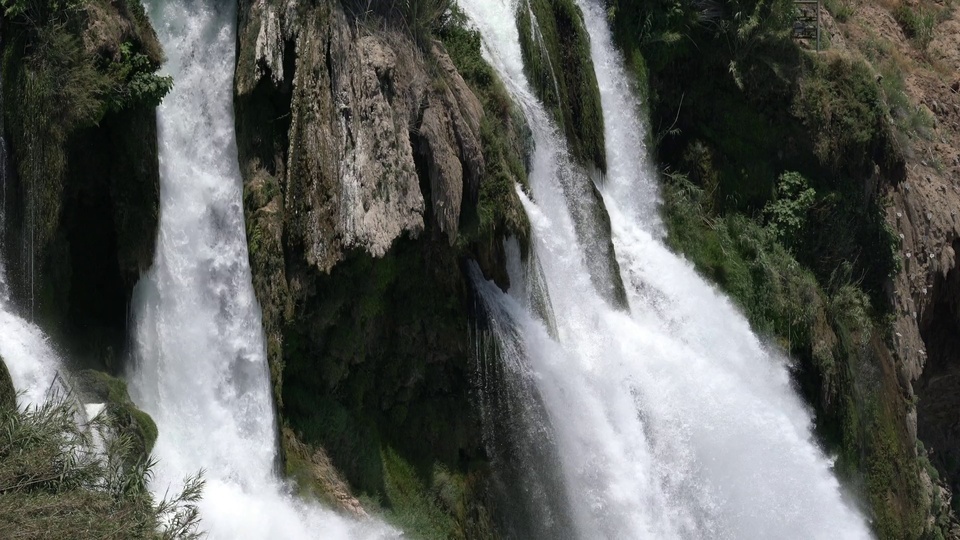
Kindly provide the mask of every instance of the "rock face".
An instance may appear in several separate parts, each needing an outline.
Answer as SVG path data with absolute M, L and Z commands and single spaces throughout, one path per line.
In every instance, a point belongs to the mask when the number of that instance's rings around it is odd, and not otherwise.
M 253 2 L 242 14 L 240 63 L 236 81 L 240 113 L 248 114 L 245 100 L 262 91 L 289 95 L 289 126 L 279 126 L 277 134 L 287 139 L 274 156 L 259 156 L 254 167 L 265 168 L 287 187 L 283 203 L 295 216 L 294 230 L 303 243 L 308 263 L 327 273 L 352 248 L 378 256 L 385 255 L 395 239 L 406 233 L 415 238 L 424 230 L 425 205 L 433 207 L 432 217 L 451 244 L 456 239 L 463 195 L 476 199 L 479 179 L 485 171 L 479 132 L 483 109 L 438 43 L 427 54 L 418 50 L 413 42 L 398 33 L 361 34 L 338 5 L 326 3 L 315 8 L 281 7 L 265 2 Z M 429 202 L 421 192 L 415 153 L 422 154 L 429 171 Z M 437 73 L 428 73 L 425 54 L 437 63 Z M 249 142 L 263 142 L 264 134 Z
M 3 126 L 12 166 L 5 187 L 5 257 L 13 299 L 58 340 L 89 364 L 117 369 L 115 361 L 124 345 L 128 299 L 140 273 L 151 265 L 158 222 L 159 173 L 154 106 L 131 97 L 128 77 L 138 69 L 150 77 L 163 60 L 161 48 L 139 4 L 93 0 L 78 7 L 62 7 L 58 20 L 3 21 Z M 142 68 L 131 68 L 132 54 L 144 61 Z
M 469 286 L 463 268 L 468 258 L 479 261 L 486 274 L 505 284 L 502 239 L 511 234 L 525 239 L 527 226 L 514 186 L 525 181 L 523 129 L 491 71 L 473 70 L 469 85 L 440 40 L 414 40 L 392 16 L 394 7 L 357 18 L 336 1 L 320 1 L 316 5 L 270 0 L 241 1 L 235 109 L 253 280 L 263 311 L 272 379 L 282 421 L 288 426 L 283 446 L 293 462 L 313 463 L 298 469 L 314 479 L 310 488 L 353 513 L 359 509 L 342 485 L 319 473 L 328 458 L 354 490 L 385 498 L 393 506 L 391 472 L 397 459 L 438 464 L 458 474 L 471 475 L 482 456 L 479 420 L 471 407 L 469 378 L 472 372 Z M 458 52 L 481 62 L 479 45 L 459 32 Z M 479 517 L 457 515 L 458 527 L 480 530 Z
M 902 238 L 900 251 L 903 262 L 902 270 L 895 278 L 892 289 L 895 316 L 893 341 L 900 360 L 897 370 L 903 393 L 916 401 L 916 408 L 908 418 L 908 426 L 926 446 L 930 460 L 940 472 L 955 496 L 960 486 L 960 337 L 960 194 L 960 92 L 955 84 L 955 74 L 960 68 L 960 15 L 954 8 L 945 13 L 924 56 L 904 43 L 912 61 L 919 66 L 908 77 L 906 90 L 930 123 L 928 135 L 913 140 L 914 155 L 907 167 L 906 179 L 891 192 L 892 204 L 887 213 L 887 220 Z M 935 70 L 925 63 L 924 58 L 933 58 L 948 70 Z M 952 529 L 960 538 L 960 525 Z M 895 35 L 893 39 L 907 40 Z

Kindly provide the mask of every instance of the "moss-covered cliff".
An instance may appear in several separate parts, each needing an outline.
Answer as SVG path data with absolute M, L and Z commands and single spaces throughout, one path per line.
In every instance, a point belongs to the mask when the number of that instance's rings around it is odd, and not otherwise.
M 411 26 L 411 14 L 390 3 L 355 12 L 353 4 L 328 1 L 294 11 L 277 2 L 241 4 L 236 85 L 236 118 L 254 284 L 263 309 L 272 379 L 283 425 L 288 472 L 313 482 L 312 491 L 355 512 L 356 507 L 322 466 L 327 456 L 355 493 L 380 500 L 386 513 L 403 527 L 422 537 L 487 537 L 494 534 L 484 483 L 486 467 L 478 414 L 470 402 L 473 359 L 470 291 L 464 267 L 468 259 L 478 260 L 487 275 L 506 286 L 502 239 L 511 234 L 525 243 L 529 228 L 514 187 L 526 179 L 527 130 L 492 69 L 481 60 L 479 37 L 440 11 Z
M 136 280 L 152 261 L 158 216 L 159 179 L 154 109 L 172 82 L 155 74 L 164 56 L 139 2 L 91 0 L 64 4 L 53 2 L 5 2 L 2 24 L 4 127 L 14 173 L 5 186 L 5 258 L 15 301 L 69 347 L 94 364 L 116 368 L 116 357 L 125 342 L 127 303 Z

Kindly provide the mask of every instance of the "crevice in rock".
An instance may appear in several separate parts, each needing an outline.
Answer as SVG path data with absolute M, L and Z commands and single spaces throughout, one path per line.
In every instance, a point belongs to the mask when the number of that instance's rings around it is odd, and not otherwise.
M 945 274 L 938 274 L 935 278 L 930 305 L 924 312 L 920 325 L 921 335 L 927 348 L 927 358 L 924 370 L 915 388 L 918 399 L 917 410 L 918 435 L 930 452 L 930 460 L 944 475 L 955 492 L 960 485 L 960 269 L 954 268 Z M 952 245 L 955 252 L 960 249 L 960 240 L 955 240 Z

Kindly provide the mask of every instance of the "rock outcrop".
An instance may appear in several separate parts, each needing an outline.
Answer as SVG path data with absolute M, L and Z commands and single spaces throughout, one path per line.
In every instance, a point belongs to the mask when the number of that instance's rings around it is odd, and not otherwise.
M 437 39 L 415 39 L 395 17 L 395 6 L 352 15 L 348 2 L 324 1 L 311 5 L 271 0 L 241 1 L 235 107 L 253 281 L 263 312 L 274 391 L 285 430 L 284 447 L 304 475 L 313 476 L 313 487 L 350 512 L 359 511 L 350 493 L 323 471 L 335 466 L 353 490 L 384 498 L 387 505 L 402 504 L 391 496 L 397 459 L 435 465 L 469 476 L 483 460 L 479 421 L 469 402 L 472 352 L 470 288 L 463 268 L 469 258 L 479 261 L 486 274 L 506 286 L 502 239 L 511 234 L 525 240 L 528 226 L 514 186 L 525 182 L 525 129 L 494 73 L 480 58 L 480 43 L 459 27 L 435 28 Z M 478 517 L 456 516 L 457 527 L 483 529 Z M 461 73 L 456 62 L 470 59 L 470 69 Z
M 152 262 L 159 215 L 159 167 L 154 109 L 170 80 L 154 75 L 163 60 L 162 50 L 140 4 L 93 0 L 80 4 L 60 7 L 56 14 L 28 12 L 23 20 L 3 20 L 3 124 L 12 168 L 5 184 L 5 257 L 13 299 L 58 340 L 89 365 L 119 369 L 117 358 L 126 341 L 127 304 L 138 277 Z M 158 83 L 151 92 L 130 83 L 134 77 L 142 77 L 138 84 Z

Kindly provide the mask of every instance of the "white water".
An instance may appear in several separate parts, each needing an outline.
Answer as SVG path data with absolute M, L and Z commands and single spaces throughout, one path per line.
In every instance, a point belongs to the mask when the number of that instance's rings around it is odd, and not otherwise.
M 18 405 L 22 407 L 28 406 L 35 407 L 43 404 L 46 400 L 62 363 L 47 337 L 38 327 L 15 314 L 12 306 L 4 299 L 0 304 L 0 356 L 8 368 L 15 388 L 18 392 Z
M 845 501 L 827 459 L 812 440 L 810 415 L 793 390 L 784 357 L 763 347 L 737 309 L 697 275 L 689 263 L 665 249 L 656 212 L 657 188 L 646 157 L 637 102 L 610 39 L 602 8 L 592 0 L 581 1 L 591 36 L 606 125 L 609 169 L 603 195 L 610 215 L 617 257 L 631 303 L 628 314 L 611 308 L 597 293 L 587 276 L 583 246 L 578 243 L 560 184 L 563 145 L 523 77 L 514 0 L 459 0 L 483 36 L 488 57 L 528 116 L 536 141 L 531 184 L 535 202 L 521 196 L 533 226 L 533 246 L 541 262 L 555 315 L 556 339 L 529 311 L 522 276 L 517 276 L 509 297 L 482 280 L 477 286 L 491 314 L 511 319 L 499 322 L 517 329 L 524 346 L 503 346 L 505 355 L 522 350 L 523 357 L 504 360 L 526 364 L 550 418 L 576 527 L 581 538 L 792 538 L 803 539 L 868 538 L 870 534 L 863 518 Z M 506 343 L 511 335 L 496 336 Z
M 156 420 L 160 434 L 153 454 L 159 461 L 152 487 L 160 494 L 169 488 L 178 489 L 184 477 L 204 468 L 207 481 L 200 506 L 203 529 L 214 539 L 245 539 L 366 538 L 393 534 L 377 522 L 354 522 L 290 495 L 287 486 L 276 476 L 277 437 L 259 308 L 252 289 L 242 209 L 242 188 L 236 151 L 232 101 L 235 41 L 235 3 L 210 0 L 155 0 L 149 13 L 170 61 L 165 69 L 174 77 L 175 87 L 158 111 L 161 170 L 161 217 L 157 251 L 152 269 L 136 287 L 133 300 L 136 367 L 129 380 L 136 402 Z

